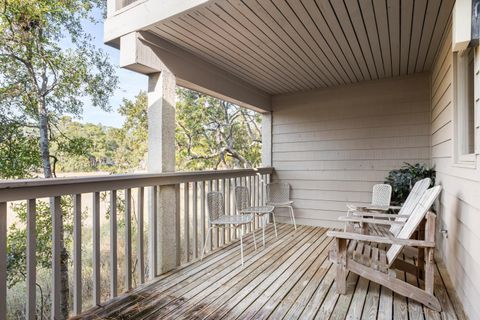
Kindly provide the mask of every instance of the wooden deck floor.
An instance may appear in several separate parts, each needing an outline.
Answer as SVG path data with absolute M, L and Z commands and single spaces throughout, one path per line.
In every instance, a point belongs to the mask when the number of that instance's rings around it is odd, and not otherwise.
M 267 234 L 268 238 L 266 247 L 259 246 L 258 251 L 254 250 L 251 235 L 246 238 L 245 267 L 241 268 L 238 244 L 234 243 L 223 248 L 206 257 L 202 262 L 198 262 L 179 268 L 155 281 L 86 314 L 81 318 L 92 319 L 291 319 L 462 319 L 460 308 L 446 288 L 444 279 L 436 268 L 435 294 L 439 299 L 444 310 L 441 315 L 415 302 L 405 298 L 353 274 L 348 275 L 348 294 L 339 296 L 335 291 L 334 280 L 335 271 L 328 259 L 328 253 L 333 241 L 325 235 L 328 229 L 300 226 L 296 232 L 291 225 L 279 225 L 279 236 L 276 240 L 270 225 Z M 407 280 L 418 284 L 418 279 L 407 274 Z M 261 244 L 261 232 L 256 235 Z

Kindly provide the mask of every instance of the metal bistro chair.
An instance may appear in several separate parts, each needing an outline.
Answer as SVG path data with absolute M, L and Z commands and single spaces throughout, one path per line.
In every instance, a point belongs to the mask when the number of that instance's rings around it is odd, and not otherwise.
M 253 223 L 253 214 L 231 215 L 225 215 L 225 202 L 223 193 L 219 192 L 209 192 L 207 195 L 208 219 L 208 230 L 207 235 L 201 256 L 202 261 L 205 252 L 209 237 L 211 237 L 211 232 L 215 227 L 220 228 L 224 228 L 231 225 L 235 230 L 240 227 L 241 229 L 240 242 L 241 262 L 243 267 L 244 263 L 243 250 L 243 245 L 244 225 Z M 253 236 L 255 251 L 257 248 L 255 235 L 253 232 Z
M 290 213 L 291 217 L 295 230 L 297 229 L 296 224 L 293 207 L 293 201 L 290 200 L 290 186 L 288 183 L 278 182 L 273 183 L 269 183 L 266 188 L 267 200 L 267 204 L 275 207 L 276 208 L 288 208 Z
M 242 186 L 237 186 L 235 189 L 235 200 L 237 212 L 240 214 L 248 214 L 246 215 L 255 214 L 261 216 L 263 221 L 262 225 L 263 241 L 263 245 L 265 248 L 265 234 L 266 220 L 271 212 L 273 219 L 275 234 L 277 238 L 278 236 L 277 231 L 274 214 L 273 213 L 274 207 L 269 205 L 263 206 L 251 206 L 250 197 L 250 193 L 248 187 Z
M 389 207 L 390 205 L 391 200 L 392 188 L 390 185 L 386 184 L 377 184 L 373 186 L 372 199 L 372 206 L 377 207 Z

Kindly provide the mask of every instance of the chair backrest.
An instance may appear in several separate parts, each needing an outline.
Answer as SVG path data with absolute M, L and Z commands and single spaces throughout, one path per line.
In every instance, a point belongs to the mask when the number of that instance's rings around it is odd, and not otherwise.
M 410 215 L 417 205 L 426 190 L 430 187 L 431 183 L 431 178 L 424 178 L 424 179 L 417 181 L 410 192 L 406 200 L 401 208 L 399 212 L 400 215 Z M 390 228 L 390 232 L 396 237 L 402 228 L 402 225 L 392 225 Z M 408 218 L 404 217 L 399 217 L 394 220 L 404 222 Z
M 282 182 L 274 182 L 276 183 L 271 183 L 267 184 L 266 189 L 267 204 L 268 203 L 288 203 L 290 200 L 290 186 L 288 183 Z
M 207 199 L 208 217 L 209 221 L 217 220 L 220 216 L 225 214 L 225 203 L 223 193 L 219 192 L 208 192 L 207 195 Z
M 239 186 L 235 187 L 235 203 L 237 212 L 239 212 L 246 208 L 250 207 L 250 193 L 248 187 L 244 186 Z
M 402 239 L 410 239 L 427 213 L 442 190 L 442 186 L 436 186 L 431 188 L 424 192 L 424 193 L 420 200 L 411 214 L 396 237 Z M 404 246 L 402 245 L 395 244 L 390 247 L 386 254 L 389 266 L 393 263 Z
M 373 186 L 372 199 L 372 206 L 389 206 L 391 201 L 392 188 L 390 185 L 386 184 L 377 184 Z

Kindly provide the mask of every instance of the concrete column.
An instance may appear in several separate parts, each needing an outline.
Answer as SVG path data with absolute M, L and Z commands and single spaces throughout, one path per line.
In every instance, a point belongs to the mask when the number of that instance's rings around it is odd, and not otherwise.
M 160 73 L 156 73 L 149 75 L 148 96 L 148 154 L 147 165 L 148 171 L 153 173 L 170 172 L 175 172 L 175 92 L 176 82 L 175 77 L 170 71 L 166 70 Z M 157 199 L 157 231 L 157 250 L 158 260 L 157 269 L 162 273 L 174 268 L 177 264 L 178 241 L 176 231 L 179 224 L 177 210 L 177 187 L 173 185 L 171 186 L 162 186 L 158 188 Z M 150 198 L 150 210 L 153 210 L 154 206 Z
M 262 167 L 272 167 L 272 115 L 271 111 L 266 113 L 262 113 Z

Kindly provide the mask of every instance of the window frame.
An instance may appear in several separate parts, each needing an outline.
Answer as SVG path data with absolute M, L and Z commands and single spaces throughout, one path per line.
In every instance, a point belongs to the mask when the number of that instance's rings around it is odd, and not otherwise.
M 465 49 L 471 52 L 453 52 L 453 91 L 454 113 L 454 163 L 461 166 L 476 168 L 477 145 L 478 143 L 476 129 L 477 131 L 478 95 L 477 88 L 478 84 L 476 80 L 478 76 L 477 64 L 478 46 Z M 469 153 L 464 153 L 465 148 L 469 147 L 465 145 L 469 143 L 468 132 L 466 126 L 468 121 L 467 116 L 468 110 L 465 106 L 468 100 L 468 78 L 470 60 L 467 56 L 466 65 L 459 68 L 459 55 L 464 55 L 461 59 L 465 59 L 465 55 L 469 55 L 472 51 L 473 58 L 472 71 L 473 75 L 472 79 L 473 83 L 473 129 L 473 134 L 471 138 L 473 141 L 473 151 Z

